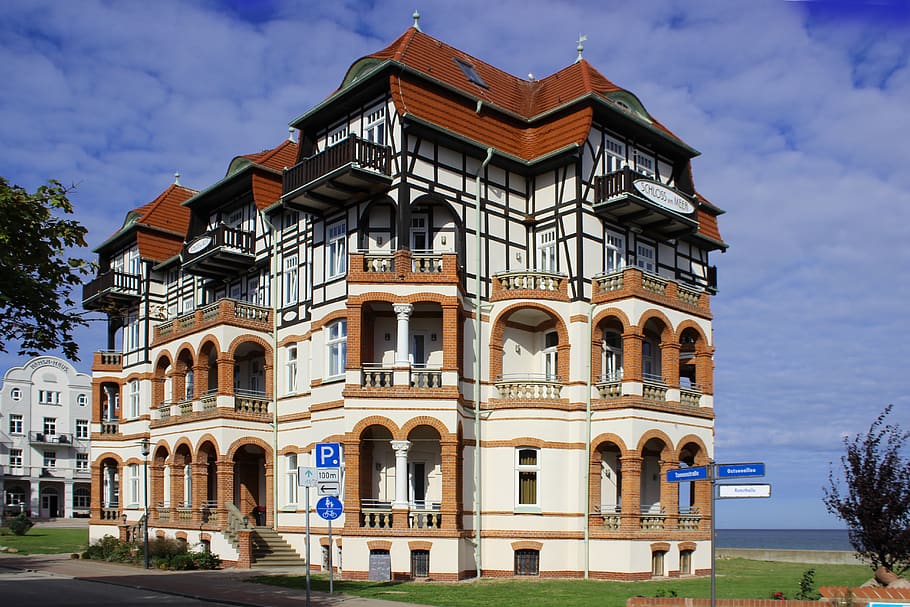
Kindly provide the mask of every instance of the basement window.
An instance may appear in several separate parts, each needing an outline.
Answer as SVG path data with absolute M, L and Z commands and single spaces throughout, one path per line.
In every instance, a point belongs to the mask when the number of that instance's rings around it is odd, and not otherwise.
M 490 88 L 479 75 L 476 71 L 474 67 L 470 64 L 457 58 L 453 58 L 456 63 L 464 74 L 468 80 L 484 88 Z

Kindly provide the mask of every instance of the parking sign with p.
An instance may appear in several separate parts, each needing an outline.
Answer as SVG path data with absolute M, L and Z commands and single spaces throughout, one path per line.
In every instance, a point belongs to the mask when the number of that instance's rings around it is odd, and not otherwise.
M 341 447 L 340 443 L 317 443 L 315 447 L 315 468 L 339 468 L 341 465 Z

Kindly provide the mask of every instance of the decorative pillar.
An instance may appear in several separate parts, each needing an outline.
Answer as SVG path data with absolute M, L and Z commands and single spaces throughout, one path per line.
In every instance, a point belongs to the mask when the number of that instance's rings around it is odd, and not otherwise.
M 621 529 L 628 531 L 638 530 L 640 526 L 640 501 L 642 458 L 638 451 L 630 451 L 620 457 L 622 472 L 621 521 Z
M 216 462 L 217 492 L 217 500 L 218 524 L 222 529 L 226 527 L 227 523 L 227 513 L 226 504 L 233 502 L 234 486 L 234 474 L 233 463 L 231 460 L 219 458 Z
M 443 369 L 448 370 L 455 370 L 459 368 L 459 354 L 462 350 L 459 347 L 459 313 L 460 309 L 458 305 L 452 304 L 443 304 L 442 308 L 443 312 L 443 320 L 441 338 L 443 345 Z
M 192 485 L 191 489 L 192 493 L 192 521 L 196 524 L 201 524 L 203 521 L 203 511 L 207 496 L 207 462 L 199 462 L 194 460 L 191 465 Z
M 396 467 L 395 498 L 392 504 L 392 509 L 406 509 L 409 507 L 408 492 L 408 453 L 411 443 L 406 440 L 391 441 L 391 445 L 395 453 L 395 457 Z
M 665 529 L 677 529 L 679 517 L 679 496 L 680 482 L 667 482 L 667 474 L 669 470 L 679 468 L 679 463 L 664 459 L 664 457 L 672 457 L 672 454 L 667 450 L 662 454 L 662 458 L 659 464 L 660 476 L 660 502 L 666 515 L 665 524 Z
M 668 387 L 675 388 L 679 388 L 680 384 L 679 375 L 679 365 L 680 343 L 662 341 L 660 345 L 661 365 L 661 374 L 666 382 Z
M 98 462 L 93 462 L 91 468 L 90 517 L 93 522 L 101 519 L 101 510 L 103 503 L 103 499 L 104 483 L 102 479 L 102 468 Z
M 234 359 L 229 353 L 220 353 L 216 360 L 218 379 L 218 394 L 230 395 L 234 395 Z
M 207 383 L 208 367 L 206 363 L 202 362 L 198 362 L 192 366 L 194 382 L 193 383 L 193 393 L 190 398 L 193 400 L 199 400 L 207 389 Z
M 345 485 L 344 489 L 346 517 L 344 527 L 348 529 L 355 529 L 359 527 L 360 512 L 362 495 L 360 490 L 361 466 L 361 458 L 359 441 L 347 439 L 344 443 L 344 452 L 346 463 L 344 479 Z
M 155 457 L 149 465 L 149 480 L 150 486 L 149 502 L 150 519 L 160 519 L 159 505 L 164 503 L 164 476 L 163 459 Z
M 237 568 L 242 569 L 250 569 L 252 566 L 252 530 L 247 528 L 237 530 L 238 554 Z
M 395 360 L 395 366 L 406 366 L 410 364 L 409 351 L 409 319 L 414 307 L 410 304 L 395 304 L 393 308 L 397 318 L 397 346 Z
M 714 364 L 713 359 L 713 349 L 705 351 L 697 351 L 695 355 L 696 377 L 696 383 L 703 393 L 712 395 L 714 391 L 713 386 Z
M 643 335 L 632 333 L 622 333 L 623 355 L 623 381 L 642 382 L 642 343 L 644 339 Z
M 457 499 L 458 478 L 456 472 L 458 468 L 458 442 L 454 437 L 450 440 L 441 441 L 440 446 L 442 491 L 442 502 L 440 506 L 441 524 L 441 529 L 454 530 L 459 529 L 461 518 L 460 503 Z

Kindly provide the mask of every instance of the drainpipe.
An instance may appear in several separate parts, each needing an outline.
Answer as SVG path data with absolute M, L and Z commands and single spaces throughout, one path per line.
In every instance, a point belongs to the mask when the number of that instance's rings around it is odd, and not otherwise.
M 475 433 L 474 474 L 475 496 L 474 504 L 475 520 L 475 551 L 476 577 L 480 579 L 482 570 L 481 531 L 481 470 L 480 463 L 481 441 L 480 423 L 481 358 L 481 292 L 482 288 L 481 269 L 482 248 L 481 243 L 481 187 L 480 182 L 481 176 L 492 158 L 494 148 L 490 147 L 487 151 L 486 157 L 479 167 L 475 176 L 476 231 L 475 240 L 475 255 L 476 269 L 474 315 L 475 347 L 475 365 L 474 374 L 475 380 L 474 395 Z
M 277 403 L 278 381 L 278 313 L 277 286 L 277 272 L 278 262 L 277 257 L 278 233 L 274 226 L 267 218 L 264 212 L 260 210 L 259 214 L 264 227 L 271 233 L 270 278 L 270 296 L 271 304 L 273 348 L 272 359 L 272 400 L 273 418 L 272 422 L 273 432 L 273 462 L 272 466 L 273 476 L 273 496 L 272 500 L 273 520 L 273 527 L 277 532 L 278 502 L 278 419 Z
M 588 327 L 587 352 L 586 384 L 585 441 L 585 454 L 583 460 L 584 504 L 584 579 L 588 579 L 590 570 L 590 459 L 592 435 L 592 401 L 591 397 L 592 385 L 593 347 L 593 319 L 594 303 L 588 305 Z

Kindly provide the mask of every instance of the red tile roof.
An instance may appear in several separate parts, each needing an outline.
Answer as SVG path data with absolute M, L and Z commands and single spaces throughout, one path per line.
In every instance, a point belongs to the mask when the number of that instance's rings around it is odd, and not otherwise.
M 196 191 L 177 184 L 172 184 L 152 201 L 132 211 L 140 216 L 134 222 L 141 224 L 183 234 L 185 234 L 188 226 L 190 213 L 181 203 L 194 195 Z
M 135 238 L 141 257 L 158 261 L 162 261 L 179 253 L 189 225 L 190 211 L 181 204 L 196 193 L 194 190 L 173 183 L 152 201 L 129 212 L 122 227 L 96 249 L 99 253 L 111 250 L 110 245 L 123 242 L 121 237 L 125 238 L 128 233 L 135 231 Z
M 282 171 L 284 168 L 291 167 L 296 163 L 298 148 L 297 143 L 287 139 L 274 148 L 256 153 L 241 156 L 241 158 L 245 158 L 256 164 L 258 164 L 277 171 Z

